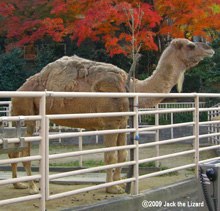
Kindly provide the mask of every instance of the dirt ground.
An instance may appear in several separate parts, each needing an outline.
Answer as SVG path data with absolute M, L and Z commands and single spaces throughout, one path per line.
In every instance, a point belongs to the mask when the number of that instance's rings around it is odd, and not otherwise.
M 107 194 L 104 189 L 97 190 L 83 193 L 77 195 L 73 195 L 68 197 L 49 201 L 46 202 L 47 211 L 56 211 L 80 206 L 94 203 L 120 196 L 122 196 L 117 194 Z M 142 180 L 140 180 L 140 191 L 141 191 L 173 183 L 189 178 L 194 177 L 194 169 L 185 169 L 172 174 L 160 176 Z M 2 211 L 30 211 L 39 210 L 39 200 L 33 200 L 24 202 L 1 206 L 0 209 Z M 159 165 L 165 169 L 193 163 L 193 154 L 177 157 L 170 159 L 161 160 Z M 28 189 L 20 190 L 14 189 L 10 184 L 1 186 L 0 200 L 24 196 L 28 195 Z M 192 144 L 173 144 L 169 145 L 160 146 L 160 155 L 177 152 L 184 151 L 192 149 Z M 93 184 L 75 185 L 68 185 L 50 184 L 50 195 L 54 194 L 86 187 L 90 186 Z M 155 152 L 154 147 L 148 148 L 140 149 L 140 159 L 142 159 L 153 156 Z M 78 150 L 77 147 L 61 147 L 57 146 L 50 149 L 50 154 L 65 152 L 74 150 Z M 94 160 L 98 161 L 103 160 L 103 152 L 98 154 L 93 154 L 89 156 L 84 156 L 83 159 L 85 161 Z M 214 150 L 200 153 L 200 160 L 208 159 L 209 158 L 218 156 Z M 68 158 L 61 160 L 53 160 L 50 164 L 54 164 L 69 163 L 79 158 Z M 38 154 L 38 149 L 35 147 L 32 151 L 32 155 Z M 98 146 L 87 146 L 83 149 L 92 149 Z M 1 155 L 0 159 L 7 158 L 6 155 Z M 32 164 L 36 166 L 38 165 L 36 162 Z

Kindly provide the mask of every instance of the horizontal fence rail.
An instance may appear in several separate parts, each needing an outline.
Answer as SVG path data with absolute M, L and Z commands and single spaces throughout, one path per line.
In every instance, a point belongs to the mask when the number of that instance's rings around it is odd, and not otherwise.
M 203 112 L 218 112 L 220 107 L 205 108 L 205 103 L 199 103 L 199 99 L 204 97 L 215 98 L 219 98 L 220 94 L 199 94 L 195 93 L 187 94 L 183 94 L 143 93 L 102 93 L 56 92 L 46 91 L 44 92 L 0 92 L 0 98 L 7 98 L 13 97 L 24 98 L 33 98 L 35 97 L 40 99 L 39 115 L 25 116 L 12 116 L 8 115 L 0 117 L 0 123 L 5 123 L 27 121 L 36 121 L 41 122 L 39 126 L 40 130 L 38 136 L 28 137 L 24 137 L 4 138 L 0 139 L 0 146 L 6 146 L 9 144 L 17 144 L 35 142 L 39 142 L 39 155 L 24 157 L 0 160 L 0 165 L 22 162 L 35 161 L 39 161 L 39 173 L 34 176 L 28 176 L 4 180 L 0 181 L 0 185 L 33 180 L 40 180 L 40 193 L 32 196 L 27 196 L 3 200 L 0 201 L 0 206 L 18 202 L 36 199 L 40 199 L 40 210 L 45 210 L 46 206 L 46 201 L 52 200 L 72 195 L 120 184 L 134 182 L 134 194 L 140 193 L 139 186 L 139 180 L 157 176 L 189 168 L 195 167 L 195 177 L 198 177 L 198 164 L 218 159 L 220 157 L 210 158 L 202 161 L 199 156 L 201 152 L 220 148 L 219 141 L 217 144 L 200 148 L 199 140 L 206 138 L 215 138 L 220 136 L 219 130 L 214 130 L 205 134 L 200 134 L 198 129 L 202 126 L 213 126 L 220 124 L 220 120 L 213 120 L 209 118 L 203 122 L 199 122 L 199 114 Z M 134 103 L 134 111 L 128 112 L 87 113 L 79 114 L 46 114 L 46 98 L 92 98 L 132 98 Z M 115 168 L 127 167 L 134 166 L 134 173 L 133 177 L 98 185 L 56 194 L 51 194 L 49 184 L 51 180 L 59 178 L 99 171 Z M 51 140 L 57 139 L 78 137 L 93 136 L 109 134 L 121 134 L 119 133 L 133 134 L 134 138 L 134 144 L 123 146 L 108 147 L 99 149 L 82 150 L 70 152 L 51 154 L 49 148 Z M 53 174 L 50 174 L 49 169 L 50 160 L 96 154 L 96 153 L 117 152 L 121 150 L 134 150 L 135 154 L 134 159 L 126 162 L 106 165 Z M 91 131 L 80 130 L 79 132 L 71 132 L 50 133 L 50 121 L 66 119 L 77 119 L 109 117 L 125 117 L 133 117 L 134 127 L 130 127 L 122 129 L 118 129 Z M 178 157 L 191 154 L 194 158 L 194 162 L 192 163 L 156 172 L 143 175 L 139 175 L 139 164 L 143 164 L 149 162 Z M 191 98 L 194 102 L 186 104 L 174 106 L 174 104 L 169 106 L 165 104 L 153 109 L 138 109 L 138 100 L 145 97 L 150 98 Z M 184 142 L 182 141 L 192 141 L 193 147 L 189 150 L 162 155 L 159 154 L 159 146 L 167 144 Z M 182 113 L 188 113 L 193 115 L 192 121 L 180 123 L 173 123 L 173 121 L 166 125 L 159 125 L 159 115 Z M 159 131 L 169 129 L 181 128 L 182 127 L 189 127 L 193 129 L 193 133 L 182 137 L 173 138 L 173 136 L 169 139 L 163 140 L 159 140 Z M 155 142 L 143 143 L 139 143 L 139 137 L 146 132 L 155 131 Z M 148 147 L 155 147 L 155 157 L 140 159 L 140 150 Z M 139 118 L 144 115 L 155 115 L 155 125 L 140 125 Z

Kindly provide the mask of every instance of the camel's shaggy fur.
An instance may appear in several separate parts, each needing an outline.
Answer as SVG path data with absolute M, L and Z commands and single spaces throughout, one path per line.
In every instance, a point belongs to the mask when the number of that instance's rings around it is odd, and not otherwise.
M 125 85 L 127 77 L 127 73 L 114 65 L 87 60 L 76 56 L 69 57 L 65 56 L 49 64 L 43 68 L 41 72 L 28 79 L 17 91 L 42 91 L 46 90 L 51 91 L 82 92 L 125 92 Z M 152 76 L 145 80 L 141 81 L 138 80 L 130 81 L 131 87 L 134 82 L 136 92 L 157 93 L 169 93 L 173 86 L 179 82 L 181 88 L 183 81 L 183 76 L 186 70 L 195 65 L 205 57 L 210 57 L 215 53 L 209 46 L 203 43 L 194 43 L 184 39 L 174 39 L 169 46 L 163 53 L 157 67 Z M 122 98 L 47 98 L 47 114 L 89 113 L 106 112 L 114 112 L 129 111 L 129 106 L 128 99 Z M 53 121 L 57 124 L 71 127 L 84 128 L 91 130 L 102 129 L 115 129 L 127 127 L 127 117 L 110 117 L 108 118 L 96 118 L 65 120 L 61 120 Z M 12 98 L 14 115 L 33 115 L 38 114 L 39 106 L 38 99 L 30 98 Z M 114 134 L 112 135 L 104 135 L 104 143 L 105 147 L 120 146 L 126 144 L 126 134 Z M 127 153 L 125 150 L 120 150 L 116 158 L 115 152 L 106 152 L 104 158 L 106 164 L 112 164 L 118 162 L 125 162 Z M 106 182 L 110 182 L 121 179 L 120 173 L 122 168 L 116 168 L 113 174 L 112 169 L 107 170 L 107 175 Z M 163 99 L 155 98 L 140 99 L 139 104 L 142 107 L 152 107 L 158 103 Z M 124 185 L 119 186 L 117 185 L 112 187 L 107 187 L 107 192 L 114 193 L 124 193 Z M 32 193 L 36 193 L 38 189 L 32 180 L 29 185 Z M 34 125 L 30 122 L 26 122 L 29 135 L 32 134 Z M 31 175 L 30 164 L 26 162 L 24 165 L 28 175 Z M 27 149 L 20 156 L 28 156 L 30 153 L 30 144 Z M 17 176 L 16 164 L 12 164 L 13 173 L 13 177 Z M 26 188 L 22 183 L 16 183 L 13 185 L 17 188 Z M 18 157 L 18 153 L 12 153 L 8 157 Z

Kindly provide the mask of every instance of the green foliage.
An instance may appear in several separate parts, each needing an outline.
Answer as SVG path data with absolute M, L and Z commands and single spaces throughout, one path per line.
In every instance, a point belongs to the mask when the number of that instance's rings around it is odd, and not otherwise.
M 189 122 L 193 121 L 193 113 L 191 112 L 185 112 L 183 113 L 174 113 L 173 117 L 174 119 L 174 124 L 176 123 L 180 123 Z
M 27 74 L 25 68 L 25 62 L 23 54 L 21 50 L 22 49 L 14 48 L 10 50 L 12 51 L 0 55 L 0 90 L 3 91 L 14 91 L 18 88 L 24 83 L 27 76 Z
M 50 45 L 46 45 L 42 44 L 40 47 L 37 57 L 36 56 L 35 68 L 34 72 L 39 72 L 44 67 L 48 64 L 56 60 L 60 57 L 62 56 L 60 55 L 56 55 L 56 52 L 60 52 L 61 51 L 57 51 L 56 46 Z
M 149 125 L 154 125 L 155 123 L 155 116 L 154 115 L 150 115 L 145 118 L 145 120 L 142 116 L 142 122 L 144 122 Z
M 151 162 L 140 164 L 139 163 L 139 167 L 155 167 L 156 166 L 155 161 L 151 161 Z
M 155 69 L 158 62 L 158 60 L 157 56 L 158 52 L 154 51 L 144 51 L 140 53 L 142 54 L 142 55 L 139 62 L 138 63 L 136 69 L 136 78 L 141 79 L 139 80 L 144 80 L 150 76 Z
M 161 177 L 166 176 L 178 176 L 179 173 L 176 171 L 175 171 L 165 174 L 160 175 Z M 167 167 L 162 167 L 161 169 L 162 171 L 170 169 Z
M 174 113 L 173 116 L 173 122 L 174 124 L 188 122 L 192 122 L 193 120 L 193 113 L 191 112 L 186 112 L 182 113 Z M 159 125 L 166 125 L 171 124 L 171 114 L 168 113 L 167 115 L 161 115 L 159 118 Z M 146 120 L 142 119 L 142 122 L 146 122 L 144 123 L 150 125 L 155 125 L 155 117 L 154 115 L 150 115 L 144 119 Z M 199 118 L 200 116 L 200 122 L 204 121 L 208 121 L 208 117 L 207 112 L 200 112 Z
M 54 167 L 79 167 L 79 161 L 70 161 L 72 162 L 61 163 L 57 163 L 49 164 L 49 166 Z M 97 161 L 98 160 L 89 160 L 87 161 L 83 161 L 82 163 L 83 167 L 92 167 L 103 166 L 104 164 L 105 163 L 101 160 Z
M 2 36 L 0 36 L 0 54 L 1 54 L 5 51 L 4 42 L 4 37 Z M 0 16 L 0 20 L 1 22 L 1 18 Z
M 144 80 L 150 76 L 146 73 L 143 73 L 139 75 L 139 79 L 142 80 Z
M 167 114 L 167 118 L 164 118 L 164 116 L 160 116 L 159 119 L 159 124 L 161 125 L 165 125 L 170 124 L 170 114 Z M 149 116 L 144 119 L 146 120 L 142 119 L 143 122 L 146 122 L 146 124 L 151 125 L 155 125 L 155 115 L 149 115 Z
M 59 51 L 55 51 L 58 49 L 54 47 L 55 46 L 50 47 L 42 45 L 38 53 L 35 63 L 26 62 L 24 58 L 23 52 L 22 50 L 18 48 L 14 48 L 9 51 L 9 52 L 1 54 L 0 57 L 0 90 L 3 91 L 14 91 L 18 89 L 26 80 L 28 78 L 38 72 L 49 63 L 59 58 L 60 57 L 56 55 L 56 52 L 61 52 Z
M 22 50 L 18 48 L 14 48 L 9 51 L 9 52 L 1 54 L 0 57 L 0 90 L 3 91 L 14 91 L 18 89 L 26 80 L 28 78 L 38 72 L 49 63 L 54 61 L 60 57 L 61 57 L 63 53 L 59 45 L 41 45 L 35 62 L 26 62 L 24 58 L 23 52 Z
M 140 164 L 139 163 L 139 167 L 155 167 L 156 166 L 155 161 L 151 161 L 151 162 Z M 166 174 L 160 175 L 161 177 L 166 176 L 177 176 L 178 174 L 178 172 L 176 171 L 172 172 Z M 159 166 L 163 172 L 163 170 L 168 170 L 169 168 L 165 166 L 163 167 L 162 168 L 161 164 L 160 162 Z

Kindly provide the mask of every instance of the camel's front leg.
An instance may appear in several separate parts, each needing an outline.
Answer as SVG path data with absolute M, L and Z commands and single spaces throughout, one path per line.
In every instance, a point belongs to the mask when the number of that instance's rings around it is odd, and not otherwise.
M 38 188 L 35 184 L 34 181 L 29 181 L 29 193 L 31 194 L 35 194 L 39 193 L 39 189 Z M 26 171 L 27 175 L 27 176 L 31 176 L 31 162 L 23 162 L 23 165 Z M 30 143 L 28 143 L 28 147 L 23 151 L 22 150 L 21 156 L 23 157 L 30 156 Z
M 105 147 L 111 147 L 116 146 L 117 140 L 117 138 L 118 134 L 111 134 L 109 135 L 104 135 L 104 143 Z M 111 151 L 113 152 L 105 152 L 104 156 L 105 162 L 105 164 L 115 164 L 117 161 L 115 153 L 115 151 Z M 114 186 L 108 187 L 106 188 L 106 192 L 111 193 L 119 194 L 120 193 L 124 193 L 124 191 L 120 186 L 116 185 Z M 106 182 L 113 182 L 113 175 L 112 173 L 113 169 L 108 169 L 107 172 Z
M 12 178 L 17 178 L 17 163 L 13 163 L 11 164 L 12 168 Z M 29 187 L 25 184 L 18 182 L 17 183 L 13 183 L 14 188 L 19 189 L 25 189 Z M 10 153 L 8 154 L 9 158 L 18 158 L 19 156 L 19 152 L 15 152 L 17 153 Z
M 117 146 L 122 146 L 126 145 L 127 140 L 127 136 L 126 133 L 123 133 L 118 135 Z M 125 162 L 127 159 L 127 150 L 119 150 L 118 153 L 118 163 Z M 113 175 L 113 179 L 114 181 L 121 180 L 121 166 L 120 168 L 116 168 L 114 173 Z M 126 186 L 126 184 L 121 184 L 120 186 L 123 188 L 127 187 Z

